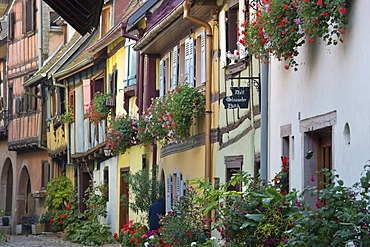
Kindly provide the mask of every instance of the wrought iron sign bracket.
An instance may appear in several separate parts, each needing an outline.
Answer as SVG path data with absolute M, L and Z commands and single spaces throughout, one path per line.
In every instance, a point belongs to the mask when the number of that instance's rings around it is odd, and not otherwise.
M 253 83 L 253 86 L 258 90 L 256 91 L 260 92 L 260 75 L 259 73 L 257 77 L 230 77 L 226 79 L 228 80 L 232 80 L 230 81 L 237 80 L 248 80 L 248 85 L 250 85 L 250 81 L 254 82 Z

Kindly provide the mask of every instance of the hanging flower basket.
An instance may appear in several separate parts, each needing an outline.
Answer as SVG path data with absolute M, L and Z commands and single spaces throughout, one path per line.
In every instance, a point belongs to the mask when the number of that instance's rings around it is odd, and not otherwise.
M 317 39 L 322 39 L 328 45 L 335 45 L 343 41 L 342 39 L 349 21 L 347 11 L 350 5 L 349 0 L 262 0 L 262 5 L 251 15 L 251 19 L 242 25 L 245 29 L 240 34 L 242 38 L 239 42 L 244 45 L 249 54 L 254 55 L 258 58 L 270 54 L 279 60 L 287 61 L 286 69 L 292 67 L 297 71 L 298 65 L 294 58 L 299 54 L 298 48 L 306 42 L 312 43 Z

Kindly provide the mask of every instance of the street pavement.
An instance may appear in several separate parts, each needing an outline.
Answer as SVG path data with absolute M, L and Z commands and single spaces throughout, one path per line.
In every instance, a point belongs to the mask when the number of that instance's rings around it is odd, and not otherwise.
M 40 247 L 44 246 L 53 247 L 85 247 L 85 245 L 76 244 L 66 241 L 55 235 L 46 235 L 42 234 L 40 235 L 11 235 L 7 236 L 9 237 L 8 241 L 4 243 L 0 243 L 0 247 Z M 116 247 L 121 246 L 116 244 L 117 245 L 104 245 L 104 247 Z

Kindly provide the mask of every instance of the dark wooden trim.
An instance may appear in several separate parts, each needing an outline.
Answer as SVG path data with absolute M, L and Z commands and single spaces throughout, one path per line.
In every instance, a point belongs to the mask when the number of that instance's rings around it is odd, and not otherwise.
M 166 156 L 190 150 L 200 146 L 204 146 L 205 144 L 205 133 L 202 133 L 189 137 L 186 141 L 179 143 L 170 144 L 163 147 L 162 147 L 160 155 L 161 158 L 166 157 Z M 219 138 L 218 139 L 219 133 L 218 135 L 219 130 L 217 129 L 212 129 L 211 132 L 211 143 L 217 143 Z
M 108 54 L 107 52 L 107 58 L 109 58 L 113 56 L 117 51 L 123 47 L 124 47 L 125 43 L 125 40 L 120 41 Z
M 244 130 L 239 134 L 233 138 L 232 138 L 225 142 L 222 142 L 222 136 L 220 136 L 220 150 L 227 147 L 228 146 L 234 144 L 238 141 L 243 137 L 247 135 L 252 129 L 252 126 L 250 126 Z M 260 127 L 260 120 L 259 120 L 255 122 L 255 126 L 254 128 L 256 129 Z

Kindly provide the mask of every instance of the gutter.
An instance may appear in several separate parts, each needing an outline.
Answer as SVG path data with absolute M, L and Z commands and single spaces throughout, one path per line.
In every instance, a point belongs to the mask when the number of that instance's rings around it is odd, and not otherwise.
M 46 78 L 50 79 L 50 76 L 48 76 L 49 72 L 56 67 L 54 65 L 58 64 L 61 60 L 66 58 L 66 54 L 69 54 L 70 52 L 74 52 L 80 47 L 75 44 L 77 44 L 81 42 L 85 42 L 89 35 L 85 35 L 80 37 L 79 37 L 71 47 L 66 51 L 65 51 L 64 55 L 59 58 L 54 64 L 53 66 L 52 66 L 46 71 L 37 75 L 36 76 L 31 78 L 23 84 L 24 87 L 28 87 L 42 79 Z M 63 45 L 58 49 L 57 53 L 60 52 L 60 49 L 63 49 Z
M 184 10 L 183 14 L 183 18 L 195 23 L 204 27 L 206 31 L 206 71 L 205 94 L 206 98 L 205 111 L 205 178 L 206 182 L 212 183 L 211 179 L 213 171 L 212 163 L 211 150 L 211 127 L 212 121 L 211 117 L 212 111 L 211 107 L 212 101 L 212 50 L 213 32 L 211 27 L 209 23 L 200 19 L 190 16 L 190 10 L 192 2 L 191 0 L 185 0 L 183 4 L 183 8 Z M 205 228 L 210 231 L 210 220 L 211 216 L 209 212 L 207 215 L 207 220 L 205 224 Z
M 157 25 L 150 30 L 138 41 L 136 43 L 133 47 L 134 50 L 137 51 L 141 50 L 146 44 L 151 41 L 166 27 L 184 13 L 185 15 L 184 9 L 185 1 L 183 6 L 181 3 L 178 7 L 177 7 L 166 17 Z
M 39 35 L 38 42 L 38 65 L 39 69 L 41 69 L 43 65 L 43 27 L 43 0 L 38 0 L 39 7 L 38 12 L 39 16 L 38 27 L 38 37 Z
M 64 77 L 68 76 L 68 74 L 72 74 L 89 67 L 93 65 L 94 63 L 94 61 L 92 57 L 85 59 L 68 69 L 66 69 L 62 71 L 55 73 L 54 76 L 56 78 L 62 79 Z

